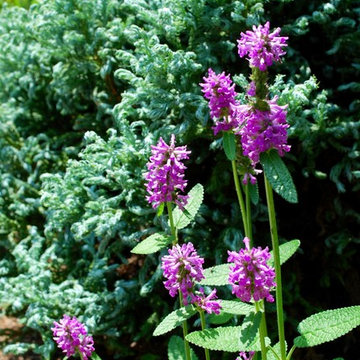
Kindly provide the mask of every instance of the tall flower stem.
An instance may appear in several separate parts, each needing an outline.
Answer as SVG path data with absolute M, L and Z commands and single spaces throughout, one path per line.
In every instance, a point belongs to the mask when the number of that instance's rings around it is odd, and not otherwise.
M 247 228 L 248 234 L 246 235 L 250 240 L 250 246 L 251 248 L 253 244 L 252 237 L 252 232 L 251 213 L 251 205 L 249 189 L 250 184 L 246 184 L 245 187 L 245 192 L 246 210 L 246 216 Z
M 240 208 L 241 211 L 243 224 L 244 228 L 245 236 L 250 238 L 249 234 L 246 209 L 244 200 L 240 184 L 236 166 L 236 161 L 232 159 L 231 164 L 232 162 L 232 167 L 234 182 Z
M 276 293 L 276 304 L 277 314 L 278 332 L 280 347 L 281 360 L 286 360 L 286 348 L 285 339 L 284 322 L 283 309 L 282 286 L 281 276 L 280 257 L 279 246 L 277 229 L 275 209 L 273 196 L 273 192 L 270 184 L 267 179 L 264 173 L 265 186 L 270 228 L 272 242 L 275 271 Z
M 186 337 L 188 334 L 188 328 L 186 319 L 183 323 L 183 332 L 184 344 L 186 360 L 191 360 L 190 349 L 190 347 L 188 341 L 187 342 Z M 183 307 L 183 296 L 180 290 L 179 291 L 179 295 L 180 307 Z
M 205 311 L 201 310 L 198 312 L 200 313 L 200 317 L 202 330 L 205 330 L 206 329 L 206 325 L 204 312 Z M 205 355 L 206 360 L 210 360 L 210 354 L 209 349 L 205 348 L 204 347 Z
M 177 231 L 177 230 L 174 224 L 173 216 L 172 211 L 172 207 L 171 202 L 166 202 L 166 203 L 169 219 L 171 231 L 172 236 L 174 237 L 173 244 L 174 245 L 178 242 Z
M 255 306 L 256 312 L 261 312 L 261 316 L 262 314 L 259 330 L 260 339 L 261 351 L 261 358 L 262 360 L 266 360 L 267 358 L 267 350 L 265 340 L 266 335 L 267 337 L 267 332 L 265 318 L 265 313 L 263 307 L 264 306 L 263 301 L 257 301 L 256 303 L 255 301 Z
M 171 202 L 166 202 L 168 213 L 171 231 L 172 236 L 174 237 L 173 244 L 174 245 L 178 242 L 177 231 L 176 227 L 174 225 L 173 215 L 172 210 L 172 206 Z M 186 360 L 191 360 L 190 353 L 190 347 L 188 342 L 186 339 L 187 333 L 188 335 L 188 328 L 186 319 L 183 323 L 183 330 L 184 344 Z M 181 291 L 179 289 L 179 297 L 180 307 L 183 307 L 183 296 Z

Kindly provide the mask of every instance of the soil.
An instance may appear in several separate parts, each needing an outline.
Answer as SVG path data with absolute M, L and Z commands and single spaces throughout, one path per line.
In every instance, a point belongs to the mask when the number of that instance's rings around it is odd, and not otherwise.
M 4 316 L 0 316 L 0 360 L 36 360 L 40 359 L 38 355 L 31 354 L 18 356 L 9 354 L 4 354 L 1 349 L 5 346 L 10 339 L 14 340 L 15 339 L 21 336 L 21 330 L 23 326 L 16 318 L 12 317 Z

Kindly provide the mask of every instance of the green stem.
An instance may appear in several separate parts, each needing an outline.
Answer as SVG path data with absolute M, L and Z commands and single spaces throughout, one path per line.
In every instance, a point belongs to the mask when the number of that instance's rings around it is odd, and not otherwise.
M 206 329 L 206 325 L 204 312 L 203 310 L 199 310 L 201 323 L 202 330 L 205 330 Z M 210 354 L 209 349 L 205 348 L 204 347 L 205 355 L 206 360 L 210 360 Z
M 247 225 L 248 235 L 247 235 L 250 240 L 250 247 L 252 247 L 253 246 L 252 233 L 251 211 L 251 204 L 249 190 L 249 184 L 246 184 L 245 187 L 245 195 L 246 205 Z
M 267 350 L 265 340 L 267 330 L 266 329 L 265 319 L 265 315 L 264 311 L 261 310 L 261 302 L 259 301 L 258 300 L 255 304 L 256 312 L 261 312 L 262 318 L 261 316 L 261 321 L 259 329 L 260 340 L 261 350 L 261 358 L 262 360 L 266 360 L 267 358 L 267 354 L 266 356 Z
M 265 186 L 268 209 L 269 220 L 273 251 L 273 255 L 275 268 L 276 294 L 276 298 L 277 318 L 281 360 L 286 360 L 286 350 L 285 339 L 284 322 L 283 309 L 282 288 L 281 275 L 280 258 L 278 237 L 276 219 L 275 209 L 274 205 L 273 192 L 270 184 L 267 179 L 264 173 Z
M 293 353 L 296 348 L 296 347 L 297 346 L 293 345 L 288 354 L 286 360 L 291 360 L 291 357 Z
M 167 207 L 168 213 L 171 231 L 172 234 L 174 238 L 173 245 L 174 245 L 178 242 L 177 231 L 176 227 L 174 225 L 172 209 L 171 201 L 166 203 Z M 188 329 L 187 322 L 186 319 L 183 323 L 183 328 L 184 346 L 185 350 L 186 360 L 191 360 L 190 353 L 190 347 L 188 342 L 186 339 L 187 333 L 188 335 Z M 179 289 L 179 297 L 180 307 L 183 307 L 183 298 L 182 293 Z
M 190 347 L 188 342 L 186 339 L 187 333 L 188 335 L 188 328 L 186 319 L 183 323 L 183 331 L 184 345 L 186 360 L 191 360 L 190 349 Z M 179 295 L 180 307 L 183 307 L 183 299 L 181 291 L 179 289 Z
M 171 232 L 172 236 L 174 237 L 173 244 L 174 246 L 178 241 L 177 230 L 174 224 L 173 216 L 172 211 L 172 207 L 171 202 L 166 202 L 170 224 Z
M 246 210 L 244 201 L 241 188 L 240 185 L 236 167 L 236 161 L 232 159 L 231 164 L 232 162 L 232 168 L 235 186 L 239 204 L 242 216 L 242 219 L 244 228 L 245 236 L 249 237 L 248 231 L 247 220 Z

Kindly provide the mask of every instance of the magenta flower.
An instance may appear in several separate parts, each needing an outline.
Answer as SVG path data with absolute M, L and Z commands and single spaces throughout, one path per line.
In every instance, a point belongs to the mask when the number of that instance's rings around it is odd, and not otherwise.
M 247 94 L 250 96 L 255 97 L 256 95 L 256 85 L 254 81 L 251 81 L 249 85 L 249 87 L 247 91 Z
M 190 151 L 187 151 L 186 146 L 175 147 L 175 135 L 172 133 L 171 138 L 170 145 L 167 145 L 161 137 L 156 146 L 152 146 L 152 153 L 150 160 L 147 164 L 148 172 L 144 175 L 147 182 L 146 186 L 149 196 L 146 197 L 149 203 L 152 203 L 153 208 L 157 208 L 161 203 L 170 202 L 175 202 L 181 209 L 187 203 L 188 195 L 180 195 L 178 190 L 183 191 L 187 185 L 187 182 L 184 178 L 184 172 L 186 168 L 182 161 L 189 158 Z
M 281 57 L 286 53 L 282 48 L 287 46 L 286 42 L 288 37 L 279 36 L 281 29 L 277 28 L 270 34 L 270 23 L 266 22 L 264 26 L 260 25 L 257 27 L 253 25 L 253 31 L 246 31 L 246 33 L 241 32 L 241 37 L 238 41 L 238 53 L 241 58 L 248 54 L 250 65 L 258 68 L 262 71 L 266 71 L 268 66 L 271 66 L 275 62 L 279 62 Z
M 259 160 L 261 153 L 271 149 L 276 149 L 281 157 L 285 152 L 289 152 L 291 147 L 287 143 L 287 129 L 289 126 L 286 121 L 286 109 L 287 105 L 283 106 L 276 105 L 277 97 L 274 98 L 274 99 L 268 102 L 270 109 L 269 111 L 261 111 L 246 105 L 242 106 L 242 110 L 239 114 L 239 122 L 241 124 L 237 134 L 241 136 L 241 143 L 244 155 L 249 157 L 253 164 L 256 164 Z
M 238 252 L 232 251 L 233 252 L 228 251 L 228 262 L 234 263 L 234 266 L 230 266 L 229 282 L 232 286 L 232 293 L 245 302 L 250 302 L 252 298 L 256 301 L 263 299 L 265 299 L 269 302 L 273 302 L 274 298 L 270 293 L 276 285 L 274 281 L 275 275 L 274 269 L 267 264 L 267 262 L 271 256 L 268 251 L 269 248 L 261 249 L 261 247 L 249 249 L 249 238 L 245 237 L 243 241 L 246 247 Z
M 225 75 L 225 71 L 218 75 L 209 67 L 208 73 L 208 77 L 204 77 L 204 83 L 200 83 L 205 98 L 209 100 L 210 115 L 215 122 L 213 129 L 215 135 L 220 131 L 227 131 L 233 129 L 236 125 L 236 119 L 233 115 L 236 107 L 238 103 L 235 99 L 236 93 L 234 89 L 235 85 L 230 78 L 230 75 Z
M 181 246 L 177 244 L 168 250 L 169 255 L 162 256 L 162 266 L 164 277 L 167 279 L 164 283 L 166 289 L 169 290 L 170 296 L 175 297 L 179 290 L 180 290 L 183 296 L 184 302 L 184 306 L 188 304 L 187 298 L 192 292 L 195 281 L 200 281 L 204 278 L 202 266 L 205 260 L 198 255 L 192 243 L 189 242 Z
M 207 296 L 205 295 L 204 290 L 203 288 L 200 288 L 198 292 L 196 294 L 192 294 L 190 295 L 191 299 L 191 303 L 196 305 L 204 310 L 208 313 L 210 314 L 212 313 L 219 314 L 221 309 L 220 300 L 217 301 L 213 300 L 217 298 L 216 293 L 216 289 L 215 289 Z
M 94 350 L 94 344 L 92 336 L 88 335 L 86 330 L 83 324 L 78 321 L 76 317 L 71 318 L 67 315 L 64 315 L 62 319 L 58 322 L 54 322 L 54 326 L 51 330 L 53 331 L 53 337 L 59 348 L 61 348 L 68 358 L 78 352 L 81 354 L 83 360 L 87 360 L 91 355 Z
M 236 360 L 252 360 L 255 354 L 255 351 L 251 351 L 247 353 L 245 352 L 240 352 L 239 355 Z

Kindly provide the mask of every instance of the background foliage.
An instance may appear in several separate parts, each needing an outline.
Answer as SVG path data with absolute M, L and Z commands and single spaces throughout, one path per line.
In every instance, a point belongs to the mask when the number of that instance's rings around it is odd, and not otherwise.
M 53 320 L 58 319 L 65 313 L 78 316 L 94 335 L 99 352 L 107 358 L 161 359 L 166 349 L 167 338 L 151 338 L 151 333 L 163 316 L 172 310 L 173 302 L 161 285 L 160 254 L 145 257 L 131 255 L 130 250 L 140 239 L 166 225 L 144 200 L 145 191 L 142 178 L 151 145 L 162 135 L 167 140 L 171 132 L 177 134 L 178 144 L 187 144 L 193 153 L 188 165 L 189 190 L 197 181 L 205 186 L 205 201 L 194 225 L 183 234 L 183 238 L 193 241 L 210 266 L 225 260 L 226 250 L 238 248 L 242 239 L 240 217 L 232 186 L 231 170 L 218 140 L 213 138 L 207 105 L 198 86 L 209 67 L 234 74 L 239 91 L 247 86 L 248 64 L 237 56 L 236 40 L 241 32 L 268 19 L 273 27 L 280 26 L 289 38 L 288 54 L 284 63 L 273 68 L 271 92 L 287 105 L 292 150 L 286 159 L 299 193 L 299 205 L 293 205 L 276 198 L 280 235 L 285 239 L 300 238 L 302 250 L 285 266 L 287 333 L 294 338 L 296 324 L 315 310 L 360 304 L 360 277 L 358 263 L 360 210 L 356 206 L 359 202 L 359 88 L 360 56 L 359 1 L 225 0 L 42 0 L 27 9 L 3 4 L 0 14 L 0 230 L 0 305 L 2 312 L 22 319 L 24 343 L 8 344 L 5 350 L 20 353 L 31 349 L 45 358 L 54 358 L 56 353 L 49 329 Z M 299 359 L 354 358 L 356 331 L 331 345 L 323 345 L 297 355 Z M 260 201 L 254 212 L 256 243 L 266 244 L 268 227 L 260 183 Z

